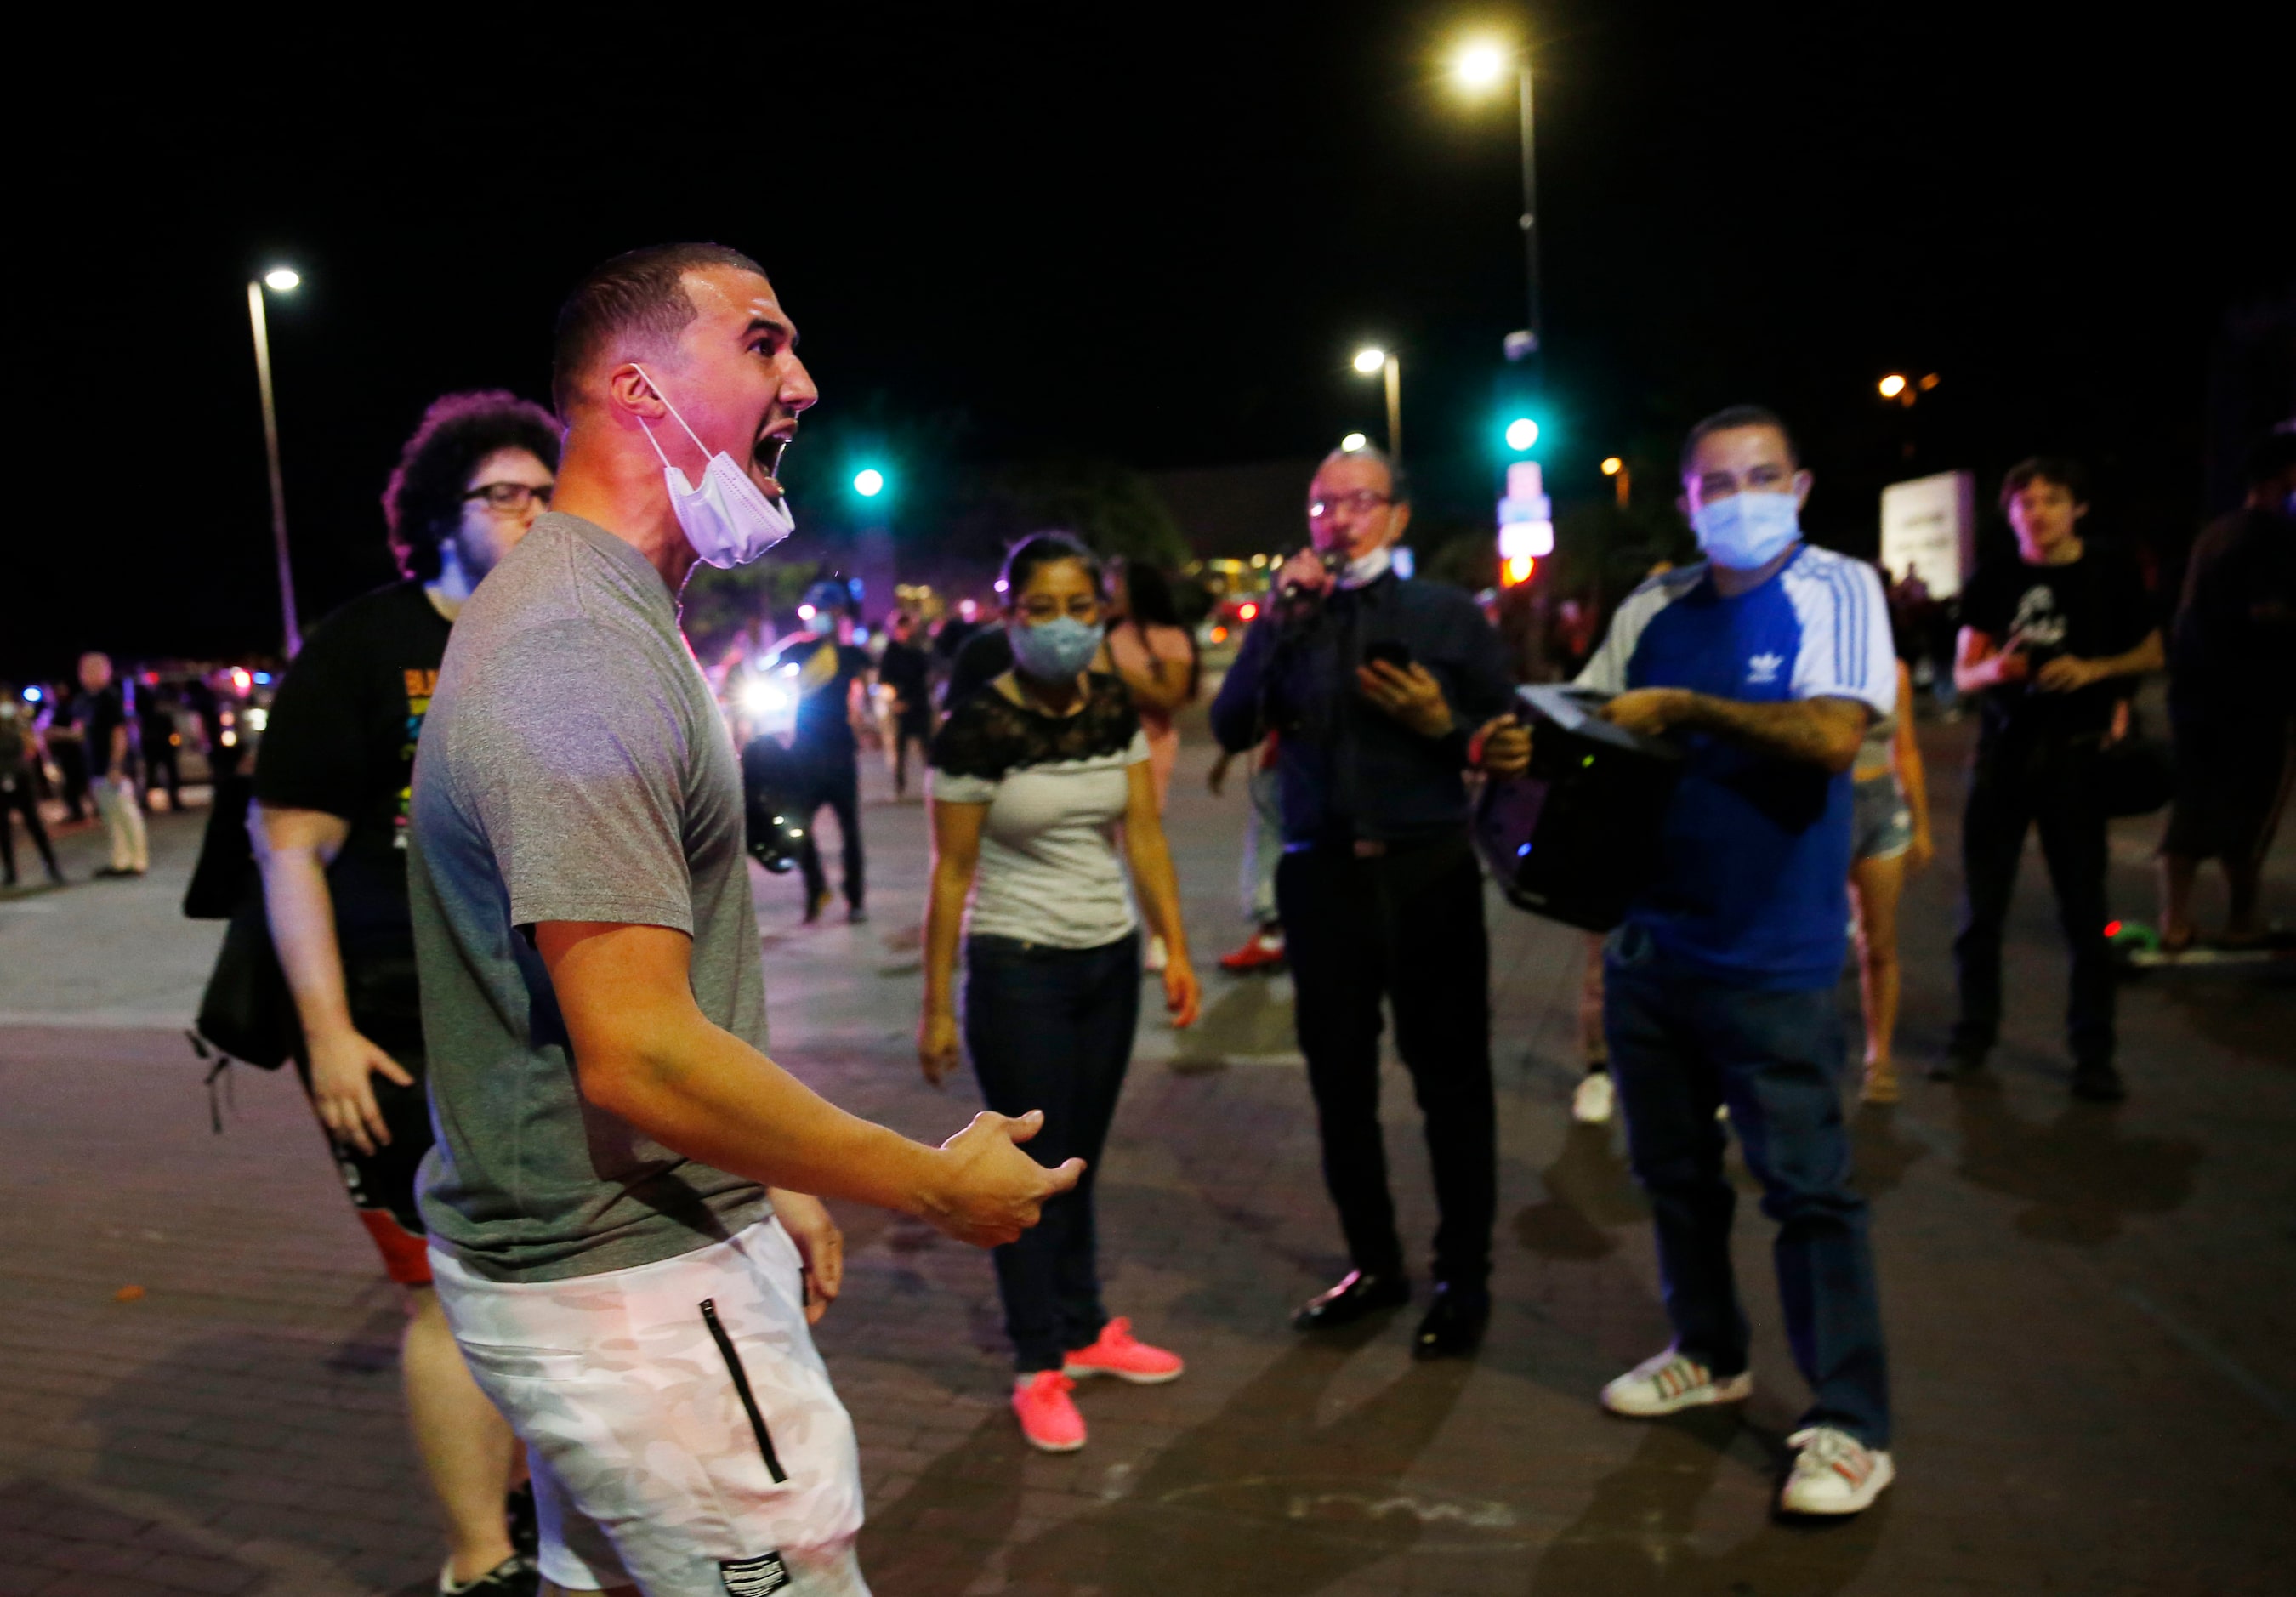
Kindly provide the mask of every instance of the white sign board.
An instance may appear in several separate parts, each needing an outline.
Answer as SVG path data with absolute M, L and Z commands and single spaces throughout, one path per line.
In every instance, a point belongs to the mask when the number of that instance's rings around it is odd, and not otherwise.
M 1881 562 L 1892 579 L 1903 581 L 1910 570 L 1917 574 L 1931 596 L 1942 600 L 1958 594 L 1973 562 L 1976 528 L 1973 474 L 1966 471 L 1942 473 L 1884 487 L 1881 500 Z

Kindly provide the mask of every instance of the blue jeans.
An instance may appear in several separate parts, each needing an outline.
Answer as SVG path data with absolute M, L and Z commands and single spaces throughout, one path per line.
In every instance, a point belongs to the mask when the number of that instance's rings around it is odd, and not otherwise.
M 1040 1223 L 1014 1242 L 994 1249 L 995 1265 L 1017 1369 L 1022 1374 L 1061 1368 L 1067 1352 L 1094 1344 L 1106 1322 L 1097 1277 L 1093 1195 L 1103 1149 L 1129 1061 L 1139 1007 L 1142 974 L 1137 932 L 1112 943 L 1086 950 L 1054 948 L 994 936 L 972 936 L 966 943 L 965 1040 L 988 1107 L 1014 1118 L 1041 1108 L 1046 1122 L 1024 1150 L 1049 1168 L 1078 1156 L 1088 1162 L 1078 1186 L 1044 1204 Z
M 1846 1052 L 1833 990 L 1767 993 L 1725 985 L 1670 962 L 1631 922 L 1614 932 L 1605 951 L 1605 1029 L 1634 1170 L 1652 1204 L 1667 1311 L 1680 1350 L 1724 1377 L 1747 1368 L 1749 1331 L 1734 1285 L 1728 1243 L 1736 1198 L 1723 1167 L 1725 1132 L 1715 1110 L 1726 1103 L 1746 1163 L 1763 1186 L 1762 1211 L 1779 1226 L 1773 1252 L 1789 1344 L 1815 1398 L 1800 1424 L 1834 1426 L 1880 1449 L 1890 1438 L 1886 1363 L 1865 1200 L 1849 1187 L 1850 1151 L 1837 1085 Z

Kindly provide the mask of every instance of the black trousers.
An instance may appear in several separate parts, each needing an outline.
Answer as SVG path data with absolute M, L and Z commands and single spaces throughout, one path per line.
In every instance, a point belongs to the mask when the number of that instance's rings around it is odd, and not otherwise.
M 1399 1276 L 1404 1269 L 1379 1118 L 1379 1052 L 1383 995 L 1394 1011 L 1398 1044 L 1422 1111 L 1439 1213 L 1433 1264 L 1437 1279 L 1479 1290 L 1488 1282 L 1496 1203 L 1495 1113 L 1489 1047 L 1488 957 L 1480 871 L 1464 837 L 1369 858 L 1332 847 L 1287 850 L 1276 871 L 1276 891 L 1294 982 L 1296 1028 L 1319 1117 L 1324 1171 L 1354 1266 L 1369 1273 Z
M 894 728 L 895 748 L 894 782 L 897 797 L 906 796 L 909 770 L 909 756 L 913 744 L 916 749 L 922 764 L 927 757 L 933 730 L 929 708 L 918 715 L 904 714 L 896 719 Z
M 1964 820 L 1964 897 L 1960 929 L 1954 943 L 1960 1012 L 1952 1036 L 1956 1051 L 1982 1051 L 1997 1041 L 2002 1012 L 2002 937 L 2027 832 L 2037 830 L 2072 962 L 2066 1021 L 2069 1047 L 2077 1061 L 2110 1063 L 2114 1052 L 2114 984 L 2106 926 L 2107 820 L 2095 800 L 2095 752 L 2078 745 L 2050 748 L 1981 750 L 1973 770 Z
M 61 777 L 60 798 L 66 808 L 69 819 L 76 823 L 85 820 L 93 808 L 88 761 L 84 745 L 77 739 L 59 739 L 51 744 L 51 753 Z
M 864 899 L 864 856 L 859 819 L 857 761 L 849 756 L 841 760 L 808 764 L 806 774 L 807 789 L 800 802 L 808 823 L 807 837 L 798 856 L 809 905 L 827 891 L 826 876 L 810 823 L 823 806 L 832 809 L 841 832 L 843 893 L 849 905 L 859 908 Z
M 1041 1109 L 1045 1124 L 1024 1151 L 1048 1167 L 1081 1156 L 1087 1168 L 1076 1187 L 1045 1202 L 1039 1224 L 994 1251 L 995 1265 L 1019 1374 L 1062 1368 L 1066 1353 L 1093 1345 L 1107 1323 L 1097 1272 L 1095 1190 L 1103 1149 L 1130 1058 L 1142 989 L 1137 932 L 1095 949 L 1051 948 L 991 935 L 967 940 L 964 1037 L 986 1102 L 994 1111 L 1013 1117 Z
M 19 814 L 51 877 L 58 871 L 56 856 L 40 816 L 36 790 L 28 770 L 0 779 L 0 864 L 10 884 L 18 877 L 11 814 Z

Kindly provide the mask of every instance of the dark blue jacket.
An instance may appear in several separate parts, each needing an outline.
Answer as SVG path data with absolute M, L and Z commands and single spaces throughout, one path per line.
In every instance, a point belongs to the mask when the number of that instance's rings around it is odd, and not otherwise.
M 1358 590 L 1334 592 L 1305 620 L 1285 620 L 1274 608 L 1250 628 L 1210 710 L 1213 732 L 1225 749 L 1250 749 L 1271 730 L 1279 734 L 1279 781 L 1286 844 L 1423 840 L 1458 831 L 1469 819 L 1463 774 L 1469 735 L 1485 721 L 1512 708 L 1515 693 L 1501 640 L 1471 597 L 1455 586 L 1400 579 L 1389 573 Z M 1367 644 L 1398 641 L 1440 682 L 1456 722 L 1452 734 L 1439 741 L 1412 732 L 1364 698 L 1355 682 Z

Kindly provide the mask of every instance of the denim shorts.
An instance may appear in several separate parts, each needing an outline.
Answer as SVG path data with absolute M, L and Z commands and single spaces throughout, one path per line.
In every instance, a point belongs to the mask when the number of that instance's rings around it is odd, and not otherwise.
M 1856 779 L 1853 783 L 1853 862 L 1893 859 L 1907 852 L 1914 838 L 1909 802 L 1894 770 Z

